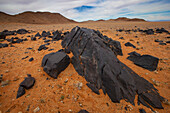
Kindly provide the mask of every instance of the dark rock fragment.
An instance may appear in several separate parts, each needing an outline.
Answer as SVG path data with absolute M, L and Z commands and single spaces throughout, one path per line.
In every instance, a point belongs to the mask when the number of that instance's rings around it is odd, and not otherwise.
M 25 56 L 27 57 L 23 57 L 22 60 L 23 60 L 29 57 L 30 56 Z
M 32 35 L 31 39 L 32 41 L 36 41 L 36 37 L 33 37 Z
M 47 51 L 51 51 L 55 49 L 50 49 Z
M 128 42 L 124 44 L 126 45 L 124 46 L 127 46 L 135 48 L 137 47 L 135 46 L 129 42 Z
M 8 44 L 6 43 L 0 43 L 0 48 L 8 47 Z
M 37 37 L 41 37 L 40 33 L 39 32 L 34 36 Z
M 163 28 L 159 29 L 158 27 L 156 30 L 156 33 L 170 33 L 168 31 Z
M 66 69 L 70 62 L 70 60 L 69 56 L 65 53 L 61 51 L 61 52 L 52 53 L 45 55 L 42 61 L 42 65 L 40 66 L 42 66 L 44 71 L 49 75 L 54 78 L 58 78 L 57 77 L 60 73 Z
M 18 34 L 24 34 L 28 33 L 28 31 L 24 29 L 20 29 L 15 32 Z
M 162 42 L 160 42 L 159 45 L 166 45 L 166 43 Z
M 124 39 L 124 37 L 120 37 L 119 39 Z
M 28 89 L 32 88 L 35 82 L 35 78 L 30 76 L 29 74 L 29 76 L 25 78 L 25 80 L 20 83 L 20 86 L 24 87 L 24 88 Z
M 24 87 L 20 86 L 17 92 L 17 97 L 15 98 L 18 98 L 25 94 L 25 90 Z
M 33 57 L 29 59 L 29 62 L 33 61 L 35 59 Z
M 164 42 L 162 40 L 156 39 L 155 38 L 155 42 Z
M 145 113 L 147 112 L 143 109 L 139 109 L 139 112 L 141 113 Z
M 155 33 L 154 32 L 153 29 L 149 29 L 147 30 L 143 30 L 143 33 L 144 31 L 147 35 L 151 35 Z
M 87 83 L 86 85 L 95 93 L 99 95 L 100 94 L 99 91 L 94 84 L 91 84 Z
M 61 32 L 59 32 L 58 30 L 55 32 L 53 32 L 54 35 L 52 39 L 53 41 L 57 41 L 61 39 L 62 39 Z
M 45 40 L 44 42 L 46 43 L 52 41 L 50 40 Z
M 40 51 L 44 49 L 45 50 L 49 48 L 44 45 L 41 45 L 38 49 L 38 51 Z
M 170 41 L 166 41 L 166 43 L 170 43 Z
M 159 59 L 153 56 L 149 55 L 141 55 L 135 52 L 129 53 L 130 56 L 127 57 L 128 60 L 130 60 L 136 65 L 146 69 L 152 71 L 156 70 L 158 63 Z
M 90 113 L 86 110 L 81 110 L 77 113 Z
M 6 35 L 2 32 L 0 32 L 0 39 L 5 39 L 6 37 Z

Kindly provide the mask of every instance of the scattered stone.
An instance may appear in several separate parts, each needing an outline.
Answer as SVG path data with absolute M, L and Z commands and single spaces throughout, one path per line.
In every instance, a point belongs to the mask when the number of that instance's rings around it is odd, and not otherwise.
M 41 109 L 38 107 L 33 110 L 34 113 L 35 113 L 39 111 Z
M 150 79 L 153 81 L 154 85 L 159 86 L 160 86 L 160 82 L 157 81 L 153 79 Z
M 120 37 L 119 39 L 123 39 L 124 41 L 124 37 Z
M 33 88 L 33 86 L 35 82 L 35 78 L 30 76 L 29 74 L 28 77 L 24 78 L 26 79 L 20 83 L 20 86 L 25 87 L 23 88 L 30 89 L 32 86 Z
M 36 37 L 33 37 L 32 35 L 31 39 L 32 41 L 36 41 Z
M 33 57 L 29 59 L 29 62 L 33 61 L 35 59 Z
M 8 47 L 8 44 L 6 43 L 0 43 L 0 48 Z
M 137 47 L 135 46 L 129 42 L 128 42 L 124 44 L 126 45 L 124 46 L 127 46 L 135 48 Z
M 77 113 L 89 113 L 89 112 L 85 110 L 81 110 Z
M 45 40 L 44 42 L 46 43 L 52 41 L 50 40 Z
M 129 110 L 129 111 L 133 110 L 133 107 L 130 105 L 126 105 L 127 110 Z
M 61 33 L 57 30 L 56 32 L 53 32 L 54 35 L 52 40 L 54 41 L 58 41 L 58 40 L 62 39 Z
M 45 36 L 42 40 L 46 40 Z
M 155 38 L 155 42 L 164 42 L 162 40 L 156 39 Z
M 162 42 L 160 42 L 159 45 L 168 45 L 166 43 Z
M 70 63 L 70 59 L 68 55 L 65 53 L 61 51 L 59 51 L 55 53 L 52 53 L 45 55 L 42 61 L 42 65 L 40 66 L 42 66 L 44 71 L 49 75 L 54 78 L 58 78 L 57 77 L 61 72 L 65 70 Z
M 41 37 L 40 33 L 39 32 L 34 36 L 37 37 Z
M 24 87 L 20 86 L 17 92 L 17 97 L 15 98 L 18 98 L 25 94 L 25 90 Z
M 55 49 L 50 49 L 47 51 L 51 51 Z
M 159 59 L 153 56 L 149 55 L 141 55 L 135 52 L 135 55 L 134 52 L 133 52 L 128 54 L 131 55 L 126 58 L 129 60 L 130 60 L 136 65 L 149 70 L 152 71 L 156 70 L 159 60 Z
M 166 43 L 170 43 L 170 41 L 166 41 Z
M 44 45 L 41 45 L 38 49 L 38 51 L 40 51 L 44 49 L 45 50 L 49 48 Z
M 24 34 L 28 33 L 28 31 L 24 29 L 20 29 L 15 32 L 18 34 Z
M 23 60 L 29 57 L 30 56 L 25 56 L 27 57 L 23 57 L 22 60 Z
M 170 36 L 169 36 L 165 38 L 170 38 Z
M 147 112 L 143 109 L 139 109 L 139 112 L 141 113 L 145 113 Z
M 2 32 L 0 32 L 0 39 L 6 39 L 6 35 Z

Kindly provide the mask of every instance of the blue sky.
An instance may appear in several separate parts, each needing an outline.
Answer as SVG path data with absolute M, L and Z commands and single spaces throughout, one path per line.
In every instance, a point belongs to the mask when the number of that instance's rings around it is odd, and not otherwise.
M 0 10 L 9 14 L 17 14 L 26 11 L 42 11 L 57 12 L 63 15 L 68 18 L 73 19 L 77 21 L 96 20 L 101 19 L 114 19 L 120 17 L 138 18 L 142 18 L 150 21 L 169 20 L 170 20 L 170 0 L 0 0 Z

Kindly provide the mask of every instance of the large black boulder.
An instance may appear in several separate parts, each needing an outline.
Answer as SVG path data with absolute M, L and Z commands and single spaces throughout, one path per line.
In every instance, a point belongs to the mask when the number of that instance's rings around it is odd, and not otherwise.
M 156 70 L 159 60 L 159 58 L 149 55 L 141 55 L 135 52 L 129 53 L 130 56 L 127 57 L 127 59 L 132 61 L 134 64 L 146 69 L 152 71 Z
M 49 75 L 54 78 L 57 78 L 60 73 L 65 70 L 70 63 L 70 59 L 68 55 L 62 51 L 59 51 L 55 53 L 52 53 L 45 55 L 42 61 L 42 65 L 40 66 L 42 66 L 44 71 Z
M 68 53 L 69 51 L 73 53 L 72 62 L 73 65 L 76 71 L 82 76 L 86 79 L 88 87 L 92 89 L 95 93 L 99 94 L 99 90 L 102 89 L 105 95 L 106 92 L 110 98 L 113 102 L 120 102 L 121 99 L 124 99 L 134 105 L 134 103 L 135 95 L 138 94 L 147 104 L 144 105 L 150 105 L 157 108 L 163 108 L 161 104 L 161 100 L 163 99 L 159 94 L 153 85 L 143 78 L 138 75 L 128 67 L 117 59 L 117 55 L 119 55 L 115 50 L 121 48 L 117 48 L 117 43 L 113 43 L 112 46 L 114 47 L 113 51 L 109 46 L 109 42 L 108 38 L 102 36 L 94 30 L 84 28 L 76 27 L 72 29 L 70 33 L 66 35 L 62 42 L 62 46 Z M 151 98 L 152 95 L 155 98 Z
M 29 76 L 25 78 L 25 80 L 20 83 L 20 86 L 24 87 L 26 89 L 30 89 L 32 86 L 33 88 L 33 86 L 35 82 L 35 78 L 33 77 L 30 76 L 32 75 L 27 75 Z

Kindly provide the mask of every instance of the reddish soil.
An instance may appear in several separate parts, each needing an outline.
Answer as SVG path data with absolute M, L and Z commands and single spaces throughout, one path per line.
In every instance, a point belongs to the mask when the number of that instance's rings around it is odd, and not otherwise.
M 59 30 L 63 32 L 69 31 L 76 26 L 85 27 L 97 30 L 106 35 L 114 40 L 120 41 L 122 48 L 123 52 L 123 56 L 118 56 L 119 60 L 124 63 L 142 77 L 154 84 L 152 79 L 160 83 L 158 86 L 154 85 L 158 90 L 161 96 L 165 97 L 166 99 L 170 100 L 170 48 L 169 44 L 165 45 L 160 45 L 156 42 L 154 42 L 155 39 L 159 39 L 165 41 L 169 40 L 166 33 L 150 35 L 143 34 L 139 32 L 131 32 L 129 35 L 124 32 L 117 32 L 116 29 L 132 29 L 139 28 L 143 29 L 152 28 L 160 28 L 164 27 L 166 30 L 170 31 L 170 22 L 107 22 L 103 22 L 87 23 L 81 23 L 59 24 L 18 24 L 10 23 L 6 24 L 4 23 L 0 24 L 0 31 L 3 31 L 4 29 L 11 30 L 16 30 L 22 28 L 29 30 L 37 31 L 29 34 L 19 35 L 16 36 L 20 38 L 28 38 L 28 41 L 18 44 L 13 44 L 15 47 L 0 48 L 0 74 L 3 74 L 3 81 L 10 80 L 9 84 L 3 87 L 0 87 L 0 113 L 7 113 L 5 112 L 17 113 L 21 111 L 23 113 L 32 113 L 36 107 L 40 107 L 39 113 L 43 113 L 47 112 L 52 113 L 66 113 L 70 112 L 75 113 L 82 109 L 85 109 L 91 113 L 138 113 L 140 108 L 145 109 L 147 113 L 153 112 L 148 108 L 142 105 L 137 105 L 137 97 L 135 100 L 135 106 L 132 105 L 124 100 L 119 103 L 113 103 L 108 96 L 103 94 L 102 90 L 100 90 L 100 96 L 94 93 L 86 86 L 86 82 L 85 78 L 81 77 L 75 70 L 72 64 L 71 64 L 59 75 L 57 79 L 52 78 L 44 72 L 41 66 L 41 62 L 43 57 L 48 53 L 55 52 L 61 48 L 61 41 L 57 41 L 48 45 L 49 49 L 54 49 L 53 51 L 43 50 L 38 53 L 38 47 L 42 44 L 44 44 L 44 40 L 40 39 L 36 41 L 31 41 L 30 37 L 26 37 L 29 35 L 34 35 L 38 32 L 42 32 L 44 30 L 48 31 Z M 153 72 L 147 70 L 142 68 L 135 65 L 131 61 L 127 60 L 128 53 L 134 51 L 135 51 L 141 54 L 147 54 L 163 59 L 159 62 L 157 71 Z M 25 94 L 21 98 L 16 99 L 17 92 L 19 85 L 24 79 L 28 75 L 26 74 L 31 74 L 36 80 L 35 85 L 31 89 L 27 90 Z M 169 113 L 170 109 L 169 105 L 163 104 L 164 109 L 153 109 L 161 113 Z M 125 47 L 124 44 L 129 41 L 135 45 L 139 50 L 129 47 Z M 79 90 L 76 86 L 79 82 L 83 83 L 82 89 Z M 126 111 L 125 109 L 126 106 L 130 106 L 133 108 Z M 27 61 L 32 57 L 35 59 L 31 62 Z M 24 56 L 30 56 L 26 59 L 22 60 Z M 25 49 L 29 47 L 33 48 L 33 50 Z M 124 37 L 124 40 L 118 38 L 120 37 Z M 28 112 L 27 110 L 28 106 L 30 106 Z M 67 83 L 63 82 L 68 79 Z M 10 38 L 14 36 L 6 36 Z M 5 41 L 1 43 L 9 43 Z M 70 58 L 73 54 L 69 54 Z M 137 40 L 138 41 L 140 45 L 137 44 Z M 139 38 L 135 38 L 136 35 Z M 2 64 L 3 61 L 6 64 Z M 65 98 L 62 100 L 63 96 Z

